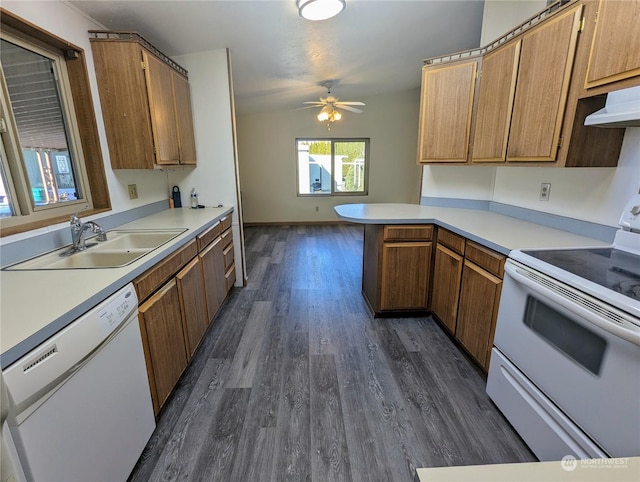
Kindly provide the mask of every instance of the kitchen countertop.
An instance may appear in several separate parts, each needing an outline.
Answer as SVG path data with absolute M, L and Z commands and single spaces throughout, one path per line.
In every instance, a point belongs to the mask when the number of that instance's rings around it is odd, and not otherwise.
M 565 463 L 559 461 L 505 464 L 466 466 L 450 467 L 422 468 L 416 469 L 416 482 L 511 482 L 515 481 L 524 482 L 541 482 L 545 481 L 562 482 L 637 482 L 640 478 L 640 457 L 631 457 L 627 458 L 578 460 Z
M 493 212 L 484 210 L 427 206 L 412 204 L 348 204 L 335 206 L 335 211 L 342 220 L 363 224 L 435 224 L 481 244 L 507 256 L 511 250 L 518 249 L 579 247 L 596 247 L 609 246 L 609 243 Z
M 161 260 L 176 249 L 185 244 L 231 211 L 232 207 L 208 208 L 202 209 L 168 209 L 120 226 L 113 229 L 187 229 L 182 234 L 131 264 L 117 268 L 27 271 L 0 271 L 0 348 L 1 368 L 4 369 L 112 294 Z

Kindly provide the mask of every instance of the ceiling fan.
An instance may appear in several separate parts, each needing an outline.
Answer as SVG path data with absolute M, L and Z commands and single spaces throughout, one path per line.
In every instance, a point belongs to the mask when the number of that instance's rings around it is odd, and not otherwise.
M 341 119 L 342 115 L 338 109 L 341 109 L 356 113 L 361 113 L 364 111 L 352 106 L 364 106 L 364 102 L 342 101 L 330 94 L 334 81 L 325 81 L 318 84 L 328 89 L 328 93 L 327 97 L 320 97 L 320 101 L 312 101 L 304 102 L 304 104 L 311 104 L 305 108 L 322 107 L 317 116 L 318 121 L 322 122 L 326 121 L 333 122 Z

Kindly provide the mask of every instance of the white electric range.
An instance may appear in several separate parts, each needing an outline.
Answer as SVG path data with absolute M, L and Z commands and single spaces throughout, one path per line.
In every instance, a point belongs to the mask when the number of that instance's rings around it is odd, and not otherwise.
M 487 385 L 488 394 L 540 460 L 559 460 L 566 456 L 586 458 L 639 456 L 640 449 L 640 195 L 636 195 L 624 209 L 613 245 L 608 248 L 588 248 L 512 251 L 507 261 Z

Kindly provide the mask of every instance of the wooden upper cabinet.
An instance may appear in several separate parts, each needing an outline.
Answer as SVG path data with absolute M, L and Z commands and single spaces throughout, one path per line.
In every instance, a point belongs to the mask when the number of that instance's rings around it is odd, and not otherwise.
M 176 110 L 174 100 L 171 68 L 156 57 L 143 50 L 142 54 L 145 67 L 149 105 L 152 121 L 152 127 L 156 158 L 156 163 L 160 165 L 174 165 L 180 163 L 176 117 Z
M 517 41 L 493 51 L 485 55 L 482 62 L 482 71 L 479 84 L 472 152 L 472 162 L 504 162 L 506 158 L 507 145 L 518 70 L 521 42 Z
M 91 43 L 112 168 L 117 169 L 152 169 L 158 167 L 196 164 L 195 146 L 190 94 L 186 71 L 156 49 L 136 33 L 124 32 L 89 31 L 96 36 L 90 39 Z
M 108 142 L 111 164 L 114 169 L 122 169 L 126 168 L 143 169 L 153 168 L 154 163 L 153 140 L 145 76 L 142 66 L 141 49 L 136 42 L 103 42 L 91 43 L 102 111 Z
M 172 83 L 174 95 L 177 126 L 178 141 L 180 152 L 180 163 L 187 165 L 196 165 L 196 151 L 194 135 L 193 117 L 192 113 L 191 102 L 190 88 L 188 80 L 177 72 L 172 71 Z
M 546 22 L 523 35 L 519 66 L 507 152 L 507 161 L 556 161 L 556 157 L 577 41 L 581 18 L 582 6 L 579 5 L 551 18 Z
M 477 69 L 477 60 L 466 60 L 435 66 L 424 66 L 422 77 L 421 109 L 419 134 L 418 163 L 444 162 L 452 162 L 465 163 L 468 157 L 469 138 Z
M 591 46 L 585 82 L 585 87 L 590 88 L 640 75 L 640 0 L 600 0 L 598 10 L 594 34 Z

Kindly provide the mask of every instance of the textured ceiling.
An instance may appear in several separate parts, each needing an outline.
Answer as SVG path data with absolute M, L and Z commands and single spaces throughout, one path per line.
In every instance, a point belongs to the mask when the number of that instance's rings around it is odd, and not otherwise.
M 311 22 L 298 17 L 295 0 L 171 1 L 75 0 L 68 2 L 101 23 L 108 29 L 136 30 L 167 55 L 172 56 L 223 48 L 230 48 L 233 73 L 236 108 L 239 113 L 298 108 L 304 100 L 313 100 L 327 93 L 318 83 L 330 79 L 336 80 L 332 93 L 347 101 L 377 94 L 407 90 L 419 87 L 422 59 L 479 46 L 484 1 L 475 0 L 413 0 L 347 0 L 346 9 L 335 18 L 319 22 Z

